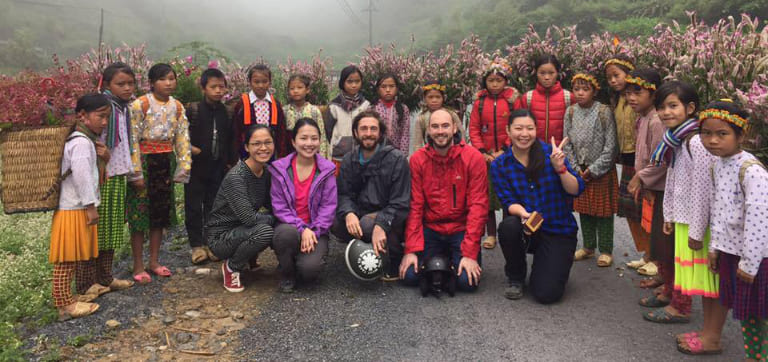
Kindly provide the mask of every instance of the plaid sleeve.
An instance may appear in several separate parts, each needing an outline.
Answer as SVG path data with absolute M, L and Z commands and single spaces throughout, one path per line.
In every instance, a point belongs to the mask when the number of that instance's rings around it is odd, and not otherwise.
M 519 204 L 520 200 L 515 189 L 510 181 L 514 181 L 514 179 L 507 176 L 508 175 L 512 175 L 512 171 L 511 167 L 505 167 L 504 161 L 506 161 L 507 157 L 502 156 L 493 161 L 490 166 L 491 180 L 495 191 L 506 212 L 511 204 Z

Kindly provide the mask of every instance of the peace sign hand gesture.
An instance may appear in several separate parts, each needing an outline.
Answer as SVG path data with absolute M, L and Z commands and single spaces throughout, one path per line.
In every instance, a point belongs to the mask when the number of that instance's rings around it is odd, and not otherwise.
M 554 136 L 551 139 L 552 152 L 550 157 L 552 166 L 557 171 L 561 171 L 565 166 L 565 160 L 566 156 L 562 149 L 569 141 L 568 137 L 564 138 L 559 145 L 556 145 Z

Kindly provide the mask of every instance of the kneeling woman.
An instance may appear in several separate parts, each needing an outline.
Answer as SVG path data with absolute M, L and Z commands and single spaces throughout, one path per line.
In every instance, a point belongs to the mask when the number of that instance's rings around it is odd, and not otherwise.
M 551 145 L 538 141 L 536 135 L 536 121 L 528 110 L 522 109 L 511 112 L 507 129 L 512 147 L 491 163 L 491 174 L 493 185 L 504 208 L 505 217 L 499 227 L 500 244 L 506 261 L 505 270 L 509 285 L 504 294 L 508 299 L 520 299 L 523 294 L 523 287 L 527 271 L 526 252 L 534 253 L 534 259 L 528 288 L 536 300 L 545 304 L 556 302 L 562 297 L 569 275 L 577 242 L 578 227 L 572 212 L 572 198 L 583 192 L 585 185 L 568 163 L 562 148 L 568 141 L 566 137 L 560 145 L 555 145 L 553 137 Z M 528 219 L 535 210 L 544 220 L 539 229 L 531 235 L 525 235 L 522 222 Z
M 332 225 L 337 204 L 337 189 L 334 164 L 317 154 L 320 146 L 320 130 L 316 122 L 309 118 L 302 118 L 297 121 L 294 127 L 292 144 L 296 152 L 273 162 L 269 167 L 273 180 L 271 191 L 272 203 L 276 218 L 280 224 L 276 226 L 273 247 L 277 257 L 282 278 L 278 289 L 282 292 L 292 292 L 297 278 L 306 283 L 314 281 L 322 271 L 328 251 L 329 229 Z
M 266 164 L 274 153 L 274 139 L 271 129 L 264 125 L 254 125 L 246 133 L 245 149 L 249 157 L 241 161 L 229 171 L 223 180 L 214 202 L 209 220 L 206 226 L 209 247 L 216 256 L 223 260 L 222 269 L 224 288 L 231 292 L 241 292 L 244 288 L 240 279 L 240 273 L 248 267 L 250 262 L 256 259 L 259 253 L 271 245 L 273 234 L 273 225 L 275 220 L 270 211 L 271 207 L 270 192 L 271 178 L 269 172 L 266 172 Z

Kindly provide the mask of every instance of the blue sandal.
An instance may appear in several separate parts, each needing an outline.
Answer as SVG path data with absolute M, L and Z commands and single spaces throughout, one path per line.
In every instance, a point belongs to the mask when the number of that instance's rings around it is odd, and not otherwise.
M 659 308 L 648 312 L 643 313 L 643 318 L 648 321 L 656 323 L 667 324 L 686 323 L 690 322 L 690 316 L 677 316 L 670 314 L 663 308 Z
M 639 301 L 639 305 L 650 308 L 658 308 L 667 306 L 670 302 L 670 300 L 663 300 L 659 298 L 659 296 L 654 294 L 652 296 L 640 299 Z

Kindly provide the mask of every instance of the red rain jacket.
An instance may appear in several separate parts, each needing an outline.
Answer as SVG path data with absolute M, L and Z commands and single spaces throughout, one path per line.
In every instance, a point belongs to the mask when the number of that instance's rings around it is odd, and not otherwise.
M 471 145 L 482 152 L 494 152 L 508 146 L 508 136 L 506 129 L 512 108 L 519 96 L 519 92 L 514 87 L 507 87 L 501 93 L 496 96 L 489 94 L 487 90 L 483 90 L 478 93 L 470 115 L 469 132 Z M 479 114 L 479 102 L 483 100 L 482 115 Z
M 537 127 L 537 137 L 542 141 L 548 143 L 553 135 L 558 145 L 563 137 L 565 112 L 568 106 L 575 103 L 573 95 L 569 95 L 570 100 L 569 104 L 566 104 L 565 97 L 565 92 L 571 93 L 561 87 L 560 81 L 547 90 L 537 83 L 535 90 L 532 91 L 531 104 L 529 105 L 527 100 L 528 96 L 528 92 L 521 95 L 515 104 L 515 109 L 525 108 L 529 109 L 536 119 Z
M 424 226 L 444 235 L 466 231 L 461 246 L 462 256 L 476 260 L 480 251 L 480 239 L 484 232 L 488 216 L 489 201 L 488 195 L 487 167 L 483 156 L 479 151 L 461 141 L 450 148 L 446 156 L 439 155 L 431 145 L 419 149 L 410 157 L 411 183 L 412 187 L 410 209 L 407 221 L 406 232 L 405 253 L 412 253 L 424 251 Z

